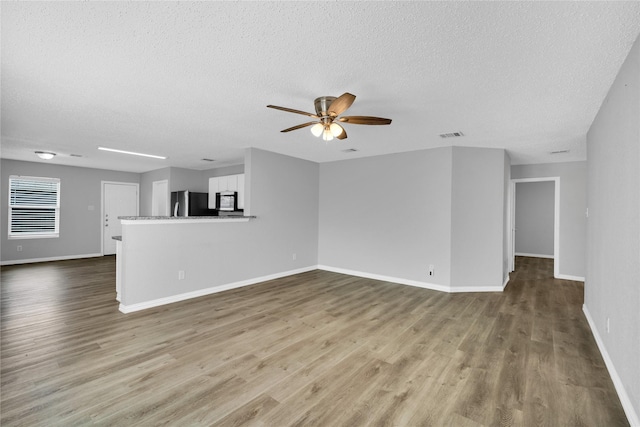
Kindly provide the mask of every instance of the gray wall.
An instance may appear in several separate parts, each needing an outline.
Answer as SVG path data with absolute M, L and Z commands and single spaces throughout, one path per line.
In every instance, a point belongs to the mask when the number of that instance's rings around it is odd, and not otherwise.
M 554 177 L 560 177 L 560 215 L 559 238 L 558 270 L 560 277 L 564 277 L 582 280 L 585 276 L 585 268 L 586 257 L 585 253 L 586 237 L 586 196 L 587 166 L 586 162 L 569 162 L 565 163 L 559 163 L 524 165 L 511 166 L 511 179 Z
M 153 182 L 166 180 L 170 182 L 170 174 L 171 168 L 168 167 L 140 174 L 140 216 L 152 216 L 152 196 Z
M 502 271 L 503 283 L 507 281 L 509 277 L 510 257 L 510 223 L 508 219 L 510 214 L 510 204 L 509 200 L 511 173 L 511 160 L 506 150 L 505 150 L 504 154 L 503 171 L 504 175 L 503 192 L 504 196 L 503 207 L 503 267 Z
M 420 285 L 433 285 L 454 291 L 501 286 L 506 274 L 504 248 L 505 176 L 508 163 L 503 149 L 442 148 L 320 164 L 320 203 L 319 266 L 348 271 L 363 275 L 386 277 Z M 428 265 L 434 265 L 434 276 L 428 276 Z
M 603 103 L 587 135 L 588 175 L 587 185 L 589 214 L 587 230 L 587 266 L 585 288 L 585 311 L 590 315 L 594 331 L 610 360 L 614 371 L 618 375 L 612 375 L 632 425 L 640 425 L 640 147 L 640 37 L 635 43 Z M 610 318 L 610 330 L 607 332 L 607 318 Z
M 554 243 L 555 183 L 551 181 L 542 181 L 540 182 L 520 182 L 516 184 L 515 229 L 515 254 L 537 255 L 545 257 L 554 257 Z
M 503 284 L 503 257 L 505 185 L 505 150 L 499 149 L 453 147 L 451 249 L 451 287 L 466 289 L 474 287 L 491 287 Z
M 196 192 L 208 192 L 208 181 L 206 184 L 202 176 L 202 171 L 181 168 L 171 167 L 170 169 L 169 188 L 169 192 L 186 190 Z
M 139 304 L 161 298 L 218 287 L 238 282 L 311 267 L 317 265 L 318 249 L 318 164 L 256 149 L 248 149 L 246 156 L 248 186 L 251 192 L 251 212 L 257 219 L 244 223 L 180 223 L 165 225 L 123 225 L 123 286 L 121 300 L 125 306 Z M 178 270 L 185 271 L 185 280 L 178 280 Z
M 208 182 L 209 178 L 214 177 L 232 175 L 241 174 L 245 173 L 245 168 L 243 163 L 239 165 L 225 166 L 226 167 L 215 168 L 202 171 L 202 178 L 204 183 L 208 186 Z
M 450 148 L 443 148 L 325 163 L 320 165 L 320 200 L 319 265 L 440 285 L 449 287 L 450 281 L 451 177 L 452 156 Z M 434 277 L 427 276 L 429 264 L 435 265 Z
M 130 182 L 139 183 L 140 174 L 105 170 L 56 165 L 50 163 L 30 162 L 0 159 L 1 173 L 0 207 L 1 259 L 2 263 L 34 259 L 45 259 L 100 254 L 102 250 L 101 233 L 101 181 Z M 59 178 L 61 183 L 60 194 L 60 233 L 58 238 L 34 239 L 8 239 L 8 178 L 12 175 L 17 175 Z M 22 246 L 22 252 L 17 251 L 18 244 Z

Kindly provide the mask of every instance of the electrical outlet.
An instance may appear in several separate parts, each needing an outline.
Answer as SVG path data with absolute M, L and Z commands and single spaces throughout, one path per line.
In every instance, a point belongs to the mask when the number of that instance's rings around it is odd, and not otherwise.
M 295 260 L 297 259 L 297 255 L 298 254 L 294 253 L 292 255 L 292 260 L 296 261 Z
M 429 277 L 435 276 L 434 275 L 434 267 L 433 265 L 429 265 Z
M 178 280 L 184 280 L 185 278 L 185 271 L 181 270 L 178 273 Z
M 606 321 L 606 330 L 608 334 L 610 331 L 610 318 L 608 317 Z
M 17 245 L 17 252 L 21 252 L 23 248 L 22 245 Z

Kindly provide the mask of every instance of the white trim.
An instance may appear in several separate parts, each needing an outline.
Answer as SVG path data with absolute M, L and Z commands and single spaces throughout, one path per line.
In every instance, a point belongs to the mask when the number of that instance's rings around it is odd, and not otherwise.
M 253 218 L 247 217 L 226 217 L 223 216 L 219 217 L 206 217 L 202 218 L 194 217 L 169 217 L 161 219 L 146 219 L 142 217 L 139 219 L 121 219 L 121 225 L 156 225 L 160 224 L 164 225 L 171 224 L 182 224 L 205 223 L 217 223 L 240 222 L 247 222 Z
M 444 292 L 450 292 L 450 288 L 447 286 L 412 280 L 376 274 L 334 267 L 323 265 L 318 265 L 318 269 L 354 276 L 395 283 L 429 289 Z
M 554 278 L 558 279 L 575 281 L 579 281 L 584 282 L 585 280 L 585 278 L 580 276 L 566 275 L 564 274 L 560 274 Z
M 635 411 L 631 400 L 625 389 L 620 377 L 617 372 L 613 363 L 600 336 L 593 320 L 586 305 L 583 303 L 583 311 L 600 352 L 603 358 L 615 388 L 624 410 L 630 425 L 633 426 L 640 426 L 640 416 Z
M 13 265 L 35 263 L 44 262 L 57 261 L 88 258 L 99 257 L 104 256 L 100 253 L 95 253 L 91 254 L 81 254 L 77 255 L 61 256 L 40 258 L 36 258 L 16 260 L 11 260 L 1 261 L 0 265 Z
M 502 288 L 502 291 L 504 291 L 504 289 L 505 289 L 507 285 L 510 280 L 510 277 L 508 273 L 503 282 Z
M 104 255 L 105 240 L 104 239 L 104 229 L 105 207 L 105 185 L 109 184 L 120 185 L 131 185 L 136 187 L 137 198 L 136 211 L 136 215 L 139 215 L 140 203 L 140 183 L 130 182 L 106 181 L 102 180 L 101 183 L 101 205 L 100 228 L 100 236 L 101 238 L 100 243 L 101 255 Z
M 153 181 L 152 184 L 152 199 L 151 212 L 153 216 L 159 216 L 159 213 L 154 212 L 156 205 L 155 200 L 155 196 L 156 197 L 162 194 L 157 188 L 162 185 L 166 185 L 166 191 L 165 193 L 166 203 L 164 207 L 166 211 L 165 210 L 165 215 L 170 215 L 171 209 L 171 194 L 169 191 L 169 182 L 168 178 L 163 180 Z
M 527 253 L 522 253 L 516 252 L 515 255 L 518 256 L 533 257 L 537 258 L 554 259 L 554 256 L 552 255 L 535 254 Z
M 515 188 L 517 183 L 532 182 L 537 182 L 554 181 L 554 254 L 553 259 L 555 260 L 554 265 L 554 278 L 559 278 L 560 254 L 560 204 L 560 177 L 540 177 L 538 178 L 529 178 L 511 179 L 511 184 L 513 187 L 513 191 L 509 194 L 514 200 L 516 196 Z M 512 199 L 513 207 L 513 214 L 515 219 L 515 203 Z M 513 228 L 509 230 L 512 239 L 514 235 Z M 514 241 L 513 253 L 515 257 L 515 239 Z
M 317 269 L 360 277 L 406 285 L 443 292 L 451 293 L 474 292 L 502 292 L 506 284 L 503 286 L 487 286 L 475 287 L 471 286 L 463 287 L 454 287 L 407 279 L 364 272 L 323 265 L 318 265 Z
M 129 313 L 155 307 L 190 299 L 204 296 L 224 291 L 251 285 L 263 282 L 310 271 L 317 270 L 317 265 L 311 266 L 255 278 L 198 290 L 144 302 L 127 305 L 121 303 L 118 310 L 124 313 Z

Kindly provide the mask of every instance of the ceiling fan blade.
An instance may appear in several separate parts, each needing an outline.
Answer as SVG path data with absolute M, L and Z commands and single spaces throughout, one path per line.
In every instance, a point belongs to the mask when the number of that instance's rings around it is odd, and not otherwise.
M 272 105 L 267 105 L 268 108 L 271 108 L 288 112 L 295 113 L 308 116 L 314 118 L 318 118 L 320 117 L 314 114 L 298 110 Z
M 345 116 L 338 119 L 341 122 L 353 124 L 370 125 L 388 125 L 393 121 L 390 119 L 377 117 L 365 116 Z
M 339 115 L 350 107 L 354 101 L 356 96 L 349 93 L 345 93 L 338 97 L 332 102 L 327 109 L 328 114 L 332 117 L 335 117 Z
M 307 123 L 301 124 L 293 127 L 282 130 L 281 132 L 288 132 L 299 129 L 319 123 L 320 122 L 309 122 Z

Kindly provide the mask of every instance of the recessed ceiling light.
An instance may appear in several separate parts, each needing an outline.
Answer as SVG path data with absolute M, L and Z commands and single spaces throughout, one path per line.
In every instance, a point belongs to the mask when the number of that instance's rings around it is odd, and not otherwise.
M 167 157 L 163 156 L 154 155 L 141 153 L 122 150 L 103 147 L 98 147 L 99 150 L 113 152 L 124 154 L 134 155 L 159 159 L 167 159 Z
M 49 160 L 56 156 L 56 153 L 41 151 L 35 151 L 35 154 L 40 158 L 45 160 Z

